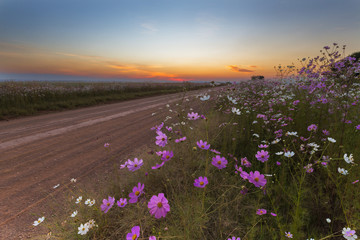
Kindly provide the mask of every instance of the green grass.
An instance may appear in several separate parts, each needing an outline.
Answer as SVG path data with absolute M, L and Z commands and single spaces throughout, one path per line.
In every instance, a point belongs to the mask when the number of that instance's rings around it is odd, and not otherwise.
M 38 114 L 44 112 L 65 110 L 96 105 L 100 104 L 111 103 L 133 99 L 179 92 L 186 90 L 194 90 L 207 87 L 207 84 L 179 83 L 168 83 L 162 84 L 154 83 L 150 84 L 142 83 L 93 83 L 51 82 L 0 82 L 0 120 L 23 116 Z

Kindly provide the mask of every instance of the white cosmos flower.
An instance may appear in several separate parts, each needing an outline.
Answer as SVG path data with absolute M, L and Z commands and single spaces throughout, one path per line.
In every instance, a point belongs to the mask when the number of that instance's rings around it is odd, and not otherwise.
M 281 151 L 274 154 L 278 155 L 282 155 L 285 154 Z
M 59 187 L 61 185 L 59 184 L 56 185 L 52 188 L 55 189 Z
M 37 221 L 34 221 L 33 226 L 37 226 L 44 221 L 45 217 L 44 216 L 40 218 L 39 217 Z
M 259 123 L 255 120 L 251 123 L 254 124 Z
M 75 217 L 78 213 L 77 209 L 76 211 L 74 211 L 71 215 L 71 217 Z
M 202 101 L 206 101 L 210 99 L 210 95 L 205 95 L 201 97 L 200 100 Z
M 241 113 L 242 112 L 238 109 L 234 107 L 233 106 L 232 111 L 233 113 L 237 115 L 240 115 Z
M 298 137 L 297 132 L 289 132 L 289 131 L 285 134 L 290 136 L 294 136 Z
M 271 142 L 272 144 L 276 144 L 280 142 L 281 139 L 276 138 L 276 139 Z
M 348 240 L 353 240 L 357 239 L 357 235 L 355 234 L 356 232 L 357 231 L 353 230 L 350 228 L 349 227 L 347 228 L 344 227 L 342 231 L 343 237 Z
M 348 171 L 343 168 L 340 168 L 339 166 L 338 171 L 338 172 L 344 175 L 347 175 L 348 173 Z
M 334 143 L 337 141 L 333 138 L 329 137 L 328 137 L 328 141 Z
M 90 201 L 88 205 L 90 207 L 94 205 L 95 203 L 95 199 L 94 199 Z
M 95 220 L 92 219 L 90 220 L 86 223 L 89 227 L 89 229 L 90 229 L 95 226 Z
M 74 183 L 77 181 L 75 178 L 72 178 L 70 181 Z
M 76 200 L 75 204 L 76 203 L 77 204 L 81 202 L 82 198 L 82 196 L 79 196 Z
M 259 135 L 255 133 L 252 135 L 256 137 L 259 138 Z
M 330 218 L 326 218 L 326 222 L 329 223 L 331 223 L 331 219 Z
M 90 203 L 90 201 L 92 200 L 88 199 L 85 201 L 85 205 L 91 204 Z
M 351 154 L 350 153 L 349 158 L 345 152 L 344 157 L 344 161 L 345 159 L 346 163 L 351 164 L 355 163 L 354 162 L 353 154 Z
M 289 158 L 295 155 L 295 154 L 292 150 L 291 152 L 289 151 L 287 152 L 286 153 L 285 151 L 284 156 Z
M 89 224 L 81 224 L 79 228 L 78 226 L 78 234 L 83 235 L 85 235 L 89 230 Z

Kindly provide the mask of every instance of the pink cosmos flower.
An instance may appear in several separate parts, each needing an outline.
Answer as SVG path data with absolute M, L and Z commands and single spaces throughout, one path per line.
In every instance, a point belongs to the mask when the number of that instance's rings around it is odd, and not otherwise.
M 277 216 L 277 214 L 272 212 L 270 214 L 273 216 Z
M 256 187 L 260 187 L 266 185 L 267 181 L 262 173 L 261 175 L 260 172 L 256 171 L 254 172 L 250 172 L 248 178 L 249 182 L 253 183 L 255 186 Z
M 139 200 L 138 199 L 143 192 L 144 194 L 143 190 L 144 188 L 144 184 L 141 184 L 139 181 L 138 186 L 135 186 L 132 191 L 129 195 L 130 199 L 129 202 L 131 203 L 135 203 Z
M 228 240 L 241 240 L 241 238 L 239 237 L 236 238 L 234 235 L 232 238 L 228 238 Z
M 162 155 L 161 160 L 166 161 L 164 162 L 168 161 L 174 156 L 173 151 L 163 151 Z
M 103 199 L 103 203 L 100 207 L 102 212 L 103 211 L 105 213 L 107 213 L 110 208 L 114 205 L 115 199 L 114 197 L 110 197 L 109 195 L 108 199 Z
M 186 137 L 181 137 L 183 138 L 175 139 L 175 143 L 177 143 L 182 142 L 186 140 Z
M 158 219 L 162 217 L 165 217 L 167 213 L 168 212 L 170 211 L 170 207 L 168 203 L 168 200 L 165 198 L 163 193 L 159 193 L 158 196 L 155 195 L 151 197 L 151 198 L 148 204 L 148 208 L 150 209 L 150 214 L 153 215 Z
M 165 147 L 165 146 L 167 143 L 167 138 L 166 134 L 162 133 L 164 132 L 159 131 L 155 132 L 159 135 L 157 137 L 156 135 L 156 140 L 155 144 L 161 147 Z
M 120 169 L 122 169 L 126 167 L 127 167 L 128 163 L 128 162 L 127 160 L 124 164 L 120 165 Z
M 260 150 L 262 151 L 258 151 L 256 155 L 255 155 L 257 159 L 258 160 L 262 162 L 268 161 L 269 157 L 269 153 L 268 151 Z
M 268 148 L 268 145 L 266 144 L 261 144 L 257 147 L 262 148 Z
M 110 144 L 109 143 L 105 143 L 104 146 L 106 148 L 110 146 Z
M 355 130 L 360 130 L 360 124 L 355 127 L 357 129 Z
M 137 158 L 134 158 L 134 161 L 132 161 L 129 159 L 128 158 L 127 165 L 128 169 L 133 172 L 134 171 L 138 170 L 143 165 L 143 161 L 142 159 L 138 160 Z
M 201 149 L 208 150 L 210 148 L 210 144 L 208 144 L 205 140 L 205 142 L 201 140 L 197 142 L 197 146 Z
M 126 240 L 137 240 L 140 236 L 140 228 L 139 226 L 135 226 L 131 229 L 131 233 L 128 233 L 126 236 Z
M 317 125 L 313 124 L 312 124 L 308 126 L 307 130 L 310 131 L 316 131 L 317 129 Z
M 222 154 L 220 152 L 214 149 L 210 149 L 210 151 L 216 154 Z
M 156 237 L 155 236 L 151 236 L 150 235 L 149 240 L 156 240 Z
M 153 130 L 160 131 L 164 125 L 164 122 L 163 122 L 159 125 L 151 128 L 151 130 Z
M 225 168 L 228 162 L 225 158 L 226 157 L 221 157 L 220 155 L 216 155 L 216 157 L 213 157 L 212 160 L 212 165 L 213 165 L 219 169 Z
M 266 209 L 258 209 L 256 213 L 258 215 L 263 215 L 267 213 Z
M 165 163 L 165 161 L 164 161 L 160 164 L 155 164 L 157 165 L 150 167 L 153 169 L 157 169 L 162 167 Z
M 121 198 L 117 201 L 117 205 L 120 207 L 125 207 L 127 204 L 127 199 L 125 198 Z
M 172 127 L 170 127 L 166 126 L 166 129 L 170 132 L 172 132 Z
M 285 232 L 285 236 L 288 238 L 293 238 L 293 234 L 292 234 L 289 232 Z
M 200 118 L 200 115 L 197 113 L 191 112 L 193 113 L 188 113 L 188 115 L 187 115 L 189 120 L 196 120 Z
M 197 179 L 195 179 L 194 186 L 196 187 L 203 188 L 208 184 L 208 180 L 207 177 L 203 177 L 201 176 Z
M 241 165 L 242 165 L 248 168 L 251 167 L 252 164 L 251 163 L 246 157 L 242 158 L 241 159 Z

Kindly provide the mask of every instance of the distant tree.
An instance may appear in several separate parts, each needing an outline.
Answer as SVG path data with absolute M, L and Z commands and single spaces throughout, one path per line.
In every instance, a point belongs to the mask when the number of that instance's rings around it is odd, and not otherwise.
M 356 58 L 356 61 L 359 61 L 360 57 L 360 51 L 358 52 L 353 53 L 349 56 Z
M 264 76 L 258 75 L 256 76 L 251 76 L 251 80 L 263 80 L 264 78 Z

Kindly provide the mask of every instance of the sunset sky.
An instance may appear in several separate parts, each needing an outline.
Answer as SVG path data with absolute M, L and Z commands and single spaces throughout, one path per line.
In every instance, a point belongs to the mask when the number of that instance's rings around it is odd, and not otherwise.
M 100 80 L 104 79 L 139 80 L 159 80 L 228 81 L 248 79 L 253 75 L 263 75 L 268 79 L 275 75 L 274 66 L 279 64 L 286 65 L 297 62 L 297 58 L 316 57 L 323 46 L 337 42 L 340 46 L 347 45 L 346 55 L 360 50 L 360 0 L 354 0 L 127 0 L 0 0 L 0 79 L 31 80 Z

